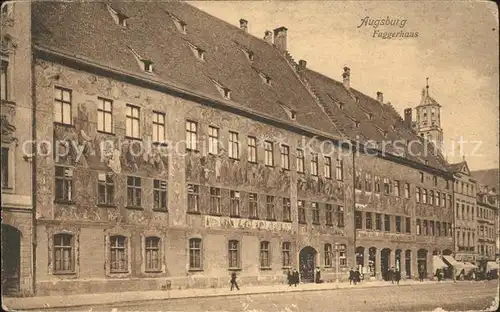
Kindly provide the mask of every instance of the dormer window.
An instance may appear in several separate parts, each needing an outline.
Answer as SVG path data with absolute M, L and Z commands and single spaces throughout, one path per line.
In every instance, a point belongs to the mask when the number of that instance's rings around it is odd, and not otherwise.
M 242 50 L 245 54 L 248 59 L 248 60 L 253 61 L 254 59 L 254 54 L 253 52 L 246 49 L 242 49 Z
M 190 48 L 195 56 L 198 60 L 205 61 L 205 51 L 199 47 L 189 42 L 188 43 L 190 47 Z
M 360 124 L 359 121 L 354 121 L 355 127 L 358 128 L 359 128 Z
M 386 137 L 387 137 L 387 133 L 388 135 L 387 131 L 383 131 L 383 136 Z
M 142 71 L 150 73 L 154 72 L 153 71 L 153 62 L 140 56 L 135 50 L 130 47 L 129 48 L 136 59 Z
M 373 115 L 374 114 L 370 113 L 368 115 L 369 120 L 372 120 L 373 119 Z
M 230 98 L 231 90 L 223 85 L 217 81 L 213 79 L 211 79 L 215 85 L 218 90 L 224 98 L 225 99 L 229 100 Z
M 425 165 L 428 165 L 428 160 L 425 160 Z
M 128 17 L 125 15 L 112 8 L 110 5 L 107 5 L 108 10 L 112 16 L 116 24 L 123 27 L 127 27 L 127 23 Z
M 394 131 L 396 127 L 395 125 L 391 125 L 391 129 Z
M 296 120 L 297 112 L 297 111 L 293 109 L 282 103 L 278 102 L 280 105 L 285 111 L 290 119 L 294 121 Z
M 339 108 L 342 110 L 343 110 L 344 106 L 344 104 L 342 103 L 338 103 Z
M 183 21 L 179 19 L 179 18 L 168 12 L 166 12 L 171 18 L 173 21 L 178 31 L 182 33 L 182 34 L 186 34 L 187 28 L 187 24 Z

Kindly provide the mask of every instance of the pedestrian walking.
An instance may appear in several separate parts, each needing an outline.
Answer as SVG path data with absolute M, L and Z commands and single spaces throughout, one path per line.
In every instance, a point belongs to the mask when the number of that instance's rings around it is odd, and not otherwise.
M 231 286 L 230 290 L 232 291 L 234 287 L 238 290 L 239 290 L 239 287 L 236 281 L 237 275 L 236 277 L 236 272 L 232 272 L 231 277 Z
M 422 282 L 423 282 L 425 271 L 424 273 L 424 269 L 423 265 L 420 265 L 419 270 L 419 281 Z
M 293 283 L 296 288 L 297 286 L 297 285 L 299 282 L 300 276 L 299 278 L 299 273 L 296 268 L 295 270 L 294 268 L 293 277 Z
M 358 267 L 354 273 L 354 282 L 355 286 L 359 281 L 360 283 L 360 272 Z
M 456 269 L 453 265 L 451 270 L 452 272 L 453 282 L 456 283 Z
M 288 269 L 287 276 L 287 281 L 290 288 L 293 282 L 293 276 L 291 271 L 289 270 Z
M 387 275 L 388 280 L 390 280 L 393 285 L 394 283 L 394 267 L 391 267 L 388 271 L 387 273 L 388 277 Z
M 351 285 L 354 280 L 354 276 L 355 274 L 353 269 L 352 266 L 349 272 L 349 282 Z
M 315 283 L 322 283 L 321 276 L 321 272 L 320 267 L 317 267 L 315 277 Z
M 397 268 L 394 275 L 395 275 L 395 279 L 397 284 L 399 285 L 399 282 L 401 278 L 401 271 Z

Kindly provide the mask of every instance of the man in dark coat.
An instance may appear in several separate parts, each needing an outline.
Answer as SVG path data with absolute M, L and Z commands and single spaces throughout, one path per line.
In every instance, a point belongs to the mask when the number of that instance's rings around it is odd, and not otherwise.
M 287 275 L 287 279 L 289 286 L 290 287 L 293 283 L 293 276 L 291 271 L 289 269 Z
M 295 287 L 296 287 L 299 282 L 299 272 L 295 269 L 294 268 L 293 277 L 293 283 Z
M 397 268 L 395 271 L 394 276 L 397 284 L 399 284 L 399 282 L 401 278 L 401 273 L 399 269 Z
M 359 281 L 360 283 L 360 277 L 361 275 L 359 269 L 358 267 L 354 273 L 354 282 L 355 286 Z
M 424 267 L 422 264 L 419 268 L 419 281 L 422 282 L 423 282 L 424 276 L 425 274 Z
M 391 281 L 392 284 L 394 284 L 394 268 L 392 267 L 388 270 L 387 275 L 387 279 Z
M 349 282 L 351 285 L 354 280 L 354 274 L 355 276 L 354 271 L 352 267 L 349 272 Z
M 321 280 L 321 271 L 319 267 L 317 267 L 315 276 L 315 283 L 319 283 L 323 282 Z
M 238 291 L 239 289 L 239 287 L 236 281 L 236 272 L 232 272 L 231 277 L 231 286 L 230 290 L 232 291 L 235 286 Z

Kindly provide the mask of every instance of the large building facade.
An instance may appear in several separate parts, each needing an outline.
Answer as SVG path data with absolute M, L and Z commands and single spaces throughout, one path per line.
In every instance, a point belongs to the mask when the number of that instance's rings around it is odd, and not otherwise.
M 432 277 L 434 255 L 453 254 L 453 177 L 444 160 L 429 141 L 412 130 L 411 110 L 404 121 L 379 91 L 375 99 L 350 87 L 350 68 L 344 68 L 341 83 L 306 68 L 306 61 L 295 62 L 287 50 L 287 28 L 280 26 L 260 39 L 247 34 L 248 22 L 242 18 L 239 29 L 181 2 L 159 3 L 33 3 L 32 19 L 32 63 L 29 72 L 33 80 L 33 129 L 38 151 L 31 159 L 34 165 L 36 221 L 34 225 L 36 264 L 34 290 L 38 295 L 225 286 L 230 272 L 237 272 L 243 284 L 273 284 L 285 282 L 287 270 L 298 268 L 303 282 L 313 281 L 315 268 L 320 267 L 324 281 L 345 279 L 349 268 L 359 266 L 368 277 L 383 279 L 389 267 L 398 267 L 406 278 L 415 278 L 421 268 Z M 29 161 L 18 160 L 29 169 Z
M 25 156 L 24 151 L 30 153 L 32 147 L 29 143 L 32 138 L 31 126 L 32 122 L 31 69 L 31 55 L 29 3 L 2 3 L 1 14 L 1 45 L 0 49 L 1 67 L 1 84 L 0 88 L 1 96 L 1 170 L 2 234 L 2 294 L 22 293 L 27 295 L 33 292 L 33 235 L 32 226 L 33 222 L 32 181 L 32 159 Z

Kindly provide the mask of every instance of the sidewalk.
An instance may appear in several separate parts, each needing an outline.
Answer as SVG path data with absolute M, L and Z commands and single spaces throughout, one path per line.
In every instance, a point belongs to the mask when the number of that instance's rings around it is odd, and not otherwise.
M 300 292 L 339 289 L 356 288 L 381 287 L 397 287 L 414 285 L 425 285 L 441 283 L 454 283 L 451 281 L 445 281 L 441 282 L 431 281 L 420 282 L 412 280 L 404 280 L 398 285 L 383 281 L 364 281 L 357 285 L 351 285 L 347 282 L 334 283 L 314 284 L 301 284 L 296 287 L 280 284 L 281 285 L 258 286 L 242 286 L 240 290 L 229 291 L 229 284 L 227 288 L 219 288 L 171 290 L 147 291 L 127 292 L 88 294 L 83 294 L 63 296 L 47 296 L 16 298 L 2 298 L 2 302 L 3 308 L 20 311 L 47 308 L 81 307 L 85 307 L 97 305 L 106 305 L 115 303 L 134 302 L 169 299 L 226 296 L 288 292 Z

